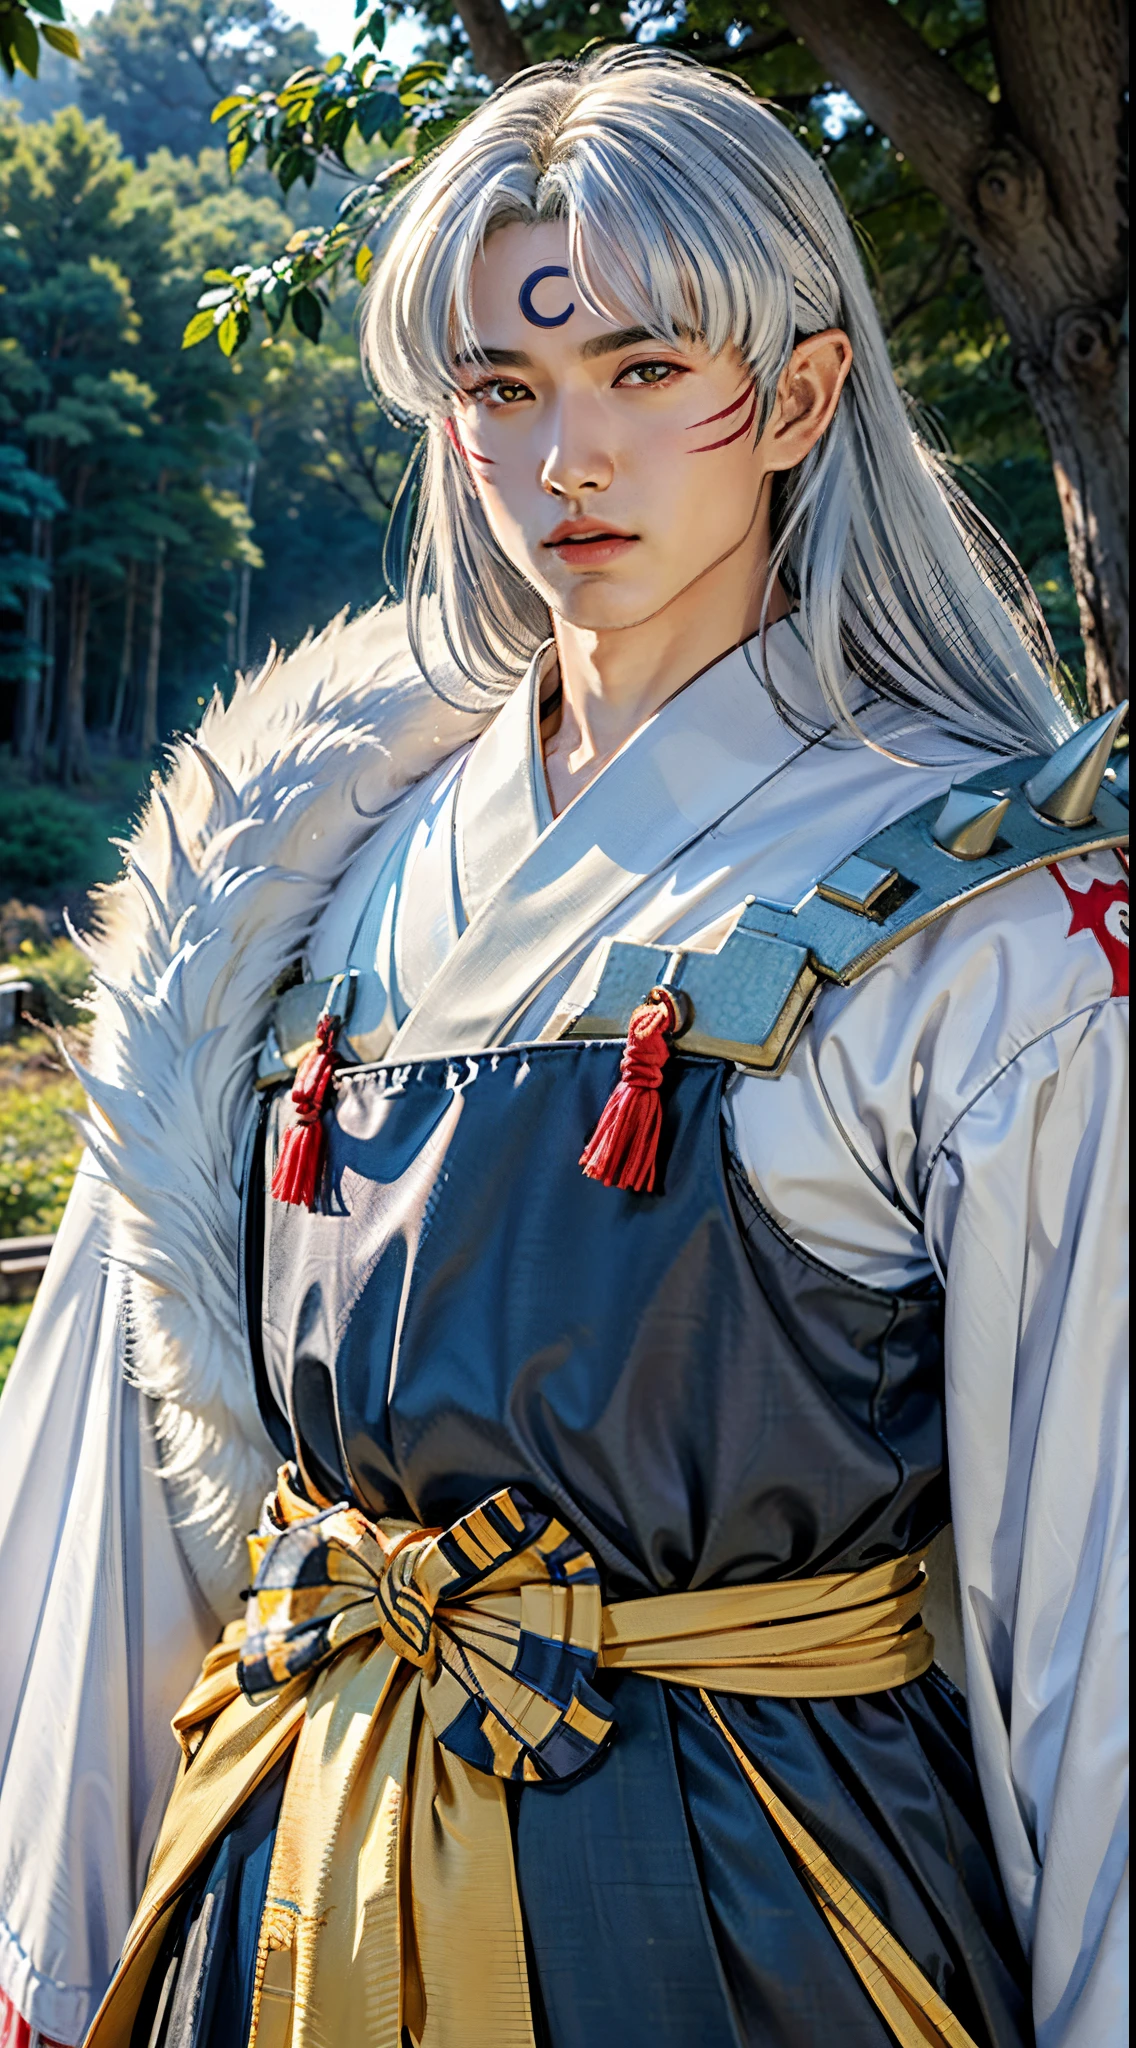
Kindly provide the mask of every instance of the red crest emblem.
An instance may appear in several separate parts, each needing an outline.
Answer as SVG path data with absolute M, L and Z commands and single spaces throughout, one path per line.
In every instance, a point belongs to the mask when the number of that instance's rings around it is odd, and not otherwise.
M 1129 993 L 1129 888 L 1124 878 L 1110 884 L 1096 876 L 1084 890 L 1071 886 L 1061 864 L 1055 863 L 1048 868 L 1071 905 L 1072 914 L 1067 937 L 1087 930 L 1096 939 L 1112 970 L 1112 995 L 1127 997 Z

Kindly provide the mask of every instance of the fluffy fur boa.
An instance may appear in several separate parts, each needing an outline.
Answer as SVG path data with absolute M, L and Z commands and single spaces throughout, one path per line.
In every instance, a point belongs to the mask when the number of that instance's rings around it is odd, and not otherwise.
M 426 683 L 409 656 L 401 610 L 379 608 L 349 624 L 339 619 L 286 660 L 271 657 L 259 675 L 239 681 L 231 704 L 214 699 L 196 736 L 178 742 L 125 854 L 125 874 L 101 897 L 90 954 L 96 984 L 93 1053 L 82 1078 L 91 1104 L 84 1135 L 119 1196 L 112 1254 L 131 1271 L 130 1372 L 154 1404 L 165 1475 L 186 1555 L 201 1589 L 222 1618 L 232 1615 L 246 1572 L 243 1537 L 254 1525 L 276 1461 L 256 1408 L 251 1368 L 240 1330 L 237 1293 L 240 1160 L 252 1113 L 251 1076 L 276 981 L 297 956 L 347 864 L 397 796 L 478 732 L 488 716 L 454 710 Z

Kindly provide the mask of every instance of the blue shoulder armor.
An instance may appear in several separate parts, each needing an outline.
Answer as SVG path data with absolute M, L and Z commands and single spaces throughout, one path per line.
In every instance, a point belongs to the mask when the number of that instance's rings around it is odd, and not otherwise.
M 1086 796 L 1084 772 L 1092 726 L 1066 744 L 1080 753 L 1076 799 L 1089 813 L 1084 822 L 1069 825 L 1045 814 L 1069 809 L 1069 780 L 1054 772 L 1067 749 L 1047 761 L 1017 760 L 988 770 L 929 803 L 921 805 L 874 836 L 825 876 L 797 910 L 780 909 L 748 900 L 731 935 L 716 954 L 676 950 L 612 939 L 597 954 L 596 984 L 584 1008 L 564 1025 L 563 1038 L 619 1038 L 625 1034 L 632 1010 L 656 984 L 681 992 L 685 1024 L 679 1041 L 684 1052 L 726 1059 L 754 1072 L 775 1076 L 782 1071 L 823 983 L 852 984 L 899 944 L 967 900 L 1031 870 L 1084 853 L 1128 844 L 1127 755 L 1107 771 L 1107 746 L 1095 771 L 1096 785 Z

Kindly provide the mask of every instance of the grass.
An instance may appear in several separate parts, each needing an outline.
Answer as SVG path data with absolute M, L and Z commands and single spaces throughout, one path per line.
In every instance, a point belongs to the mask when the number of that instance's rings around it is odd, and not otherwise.
M 14 1304 L 0 1304 L 0 1391 L 2 1391 L 15 1354 L 18 1343 L 32 1306 L 30 1302 Z
M 54 1232 L 59 1226 L 82 1150 L 82 1141 L 71 1117 L 84 1106 L 82 1086 L 70 1074 L 49 1036 L 36 1031 L 0 1047 L 0 1239 Z
M 58 1229 L 83 1145 L 71 1117 L 83 1107 L 83 1091 L 67 1068 L 50 1034 L 32 1030 L 11 1043 L 0 1044 L 0 1238 L 45 1234 Z M 32 1304 L 0 1304 L 0 1386 L 2 1390 Z M 53 962 L 66 986 L 71 966 L 57 957 Z M 82 1031 L 70 1026 L 65 1034 L 81 1051 Z

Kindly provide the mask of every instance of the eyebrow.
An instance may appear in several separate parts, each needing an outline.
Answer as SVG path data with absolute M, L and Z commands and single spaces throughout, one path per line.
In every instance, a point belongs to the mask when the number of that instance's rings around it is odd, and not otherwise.
M 592 338 L 581 346 L 580 355 L 585 360 L 592 360 L 644 342 L 659 342 L 660 338 L 645 327 L 635 326 Z M 456 361 L 459 367 L 476 367 L 481 361 L 496 367 L 523 369 L 532 367 L 532 358 L 523 351 L 512 349 L 486 348 L 476 356 L 471 354 L 459 355 Z
M 597 336 L 583 344 L 580 353 L 583 359 L 594 359 L 643 342 L 657 341 L 661 338 L 642 326 L 634 326 L 608 334 Z
M 523 351 L 508 349 L 485 348 L 476 354 L 468 353 L 458 355 L 456 362 L 459 367 L 477 368 L 483 362 L 497 367 L 526 368 L 532 367 L 532 359 Z

